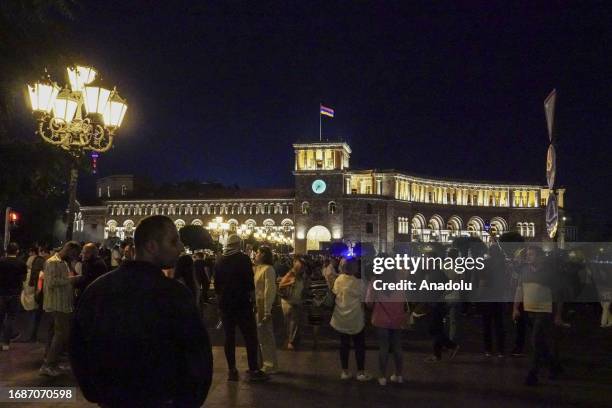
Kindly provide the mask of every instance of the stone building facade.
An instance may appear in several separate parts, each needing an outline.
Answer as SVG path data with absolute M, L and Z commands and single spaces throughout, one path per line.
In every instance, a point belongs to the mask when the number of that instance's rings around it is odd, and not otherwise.
M 170 216 L 179 229 L 190 224 L 208 226 L 211 221 L 222 221 L 227 229 L 226 234 L 241 228 L 262 239 L 283 237 L 299 253 L 319 249 L 334 241 L 371 243 L 377 251 L 390 252 L 403 244 L 413 241 L 432 241 L 447 242 L 459 236 L 477 236 L 486 241 L 507 231 L 516 231 L 529 240 L 544 240 L 546 236 L 545 213 L 548 188 L 532 184 L 471 182 L 420 177 L 393 170 L 354 170 L 350 168 L 351 148 L 344 142 L 295 143 L 294 188 L 289 190 L 272 189 L 250 190 L 212 190 L 205 194 L 169 199 L 140 199 L 132 194 L 134 183 L 129 176 L 112 176 L 98 181 L 98 205 L 81 207 L 76 216 L 75 235 L 78 239 L 98 241 L 114 237 L 123 238 L 131 236 L 139 220 L 149 215 L 158 214 Z M 565 190 L 559 188 L 557 192 L 559 207 L 563 208 Z

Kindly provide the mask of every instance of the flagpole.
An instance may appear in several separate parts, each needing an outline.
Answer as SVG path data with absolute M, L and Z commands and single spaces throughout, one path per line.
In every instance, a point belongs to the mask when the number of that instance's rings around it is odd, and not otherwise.
M 321 143 L 322 139 L 322 127 L 321 108 L 322 104 L 320 102 L 319 117 L 319 140 Z

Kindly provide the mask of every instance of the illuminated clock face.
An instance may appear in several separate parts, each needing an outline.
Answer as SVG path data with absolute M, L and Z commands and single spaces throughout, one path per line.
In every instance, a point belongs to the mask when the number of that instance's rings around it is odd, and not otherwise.
M 323 180 L 319 179 L 316 180 L 312 182 L 312 189 L 314 193 L 319 194 L 323 193 L 326 189 L 326 184 Z

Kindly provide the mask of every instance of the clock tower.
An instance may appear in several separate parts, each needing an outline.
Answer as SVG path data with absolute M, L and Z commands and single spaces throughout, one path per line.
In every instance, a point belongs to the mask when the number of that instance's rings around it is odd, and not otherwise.
M 295 193 L 296 201 L 295 205 L 296 249 L 297 253 L 320 249 L 335 240 L 342 240 L 342 199 L 344 195 L 344 173 L 349 169 L 350 147 L 345 142 L 313 142 L 311 143 L 297 143 L 293 145 L 295 153 L 295 165 L 293 173 L 295 177 Z

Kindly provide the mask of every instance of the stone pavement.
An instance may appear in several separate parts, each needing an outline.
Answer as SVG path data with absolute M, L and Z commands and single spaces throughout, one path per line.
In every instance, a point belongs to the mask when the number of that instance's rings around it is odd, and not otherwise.
M 339 380 L 339 363 L 336 337 L 331 330 L 323 329 L 321 347 L 316 351 L 310 350 L 309 331 L 306 330 L 303 349 L 293 352 L 279 349 L 280 371 L 270 382 L 261 384 L 229 383 L 225 380 L 227 372 L 222 348 L 220 331 L 213 328 L 209 329 L 214 346 L 214 372 L 213 383 L 205 407 L 224 407 L 307 408 L 348 406 L 352 407 L 457 406 L 473 407 L 612 406 L 612 330 L 597 327 L 596 315 L 587 308 L 569 316 L 573 326 L 567 332 L 562 343 L 563 357 L 566 373 L 561 380 L 553 382 L 542 376 L 542 384 L 536 388 L 528 388 L 522 385 L 528 363 L 527 358 L 485 358 L 480 351 L 480 339 L 477 316 L 464 318 L 462 325 L 464 329 L 461 350 L 454 360 L 433 364 L 423 362 L 430 349 L 425 320 L 419 322 L 415 331 L 407 331 L 404 336 L 405 364 L 405 384 L 381 387 L 374 381 L 367 383 Z M 76 383 L 70 374 L 54 379 L 41 378 L 37 373 L 43 351 L 43 344 L 15 343 L 8 352 L 0 352 L 0 387 L 71 386 Z M 12 406 L 25 407 L 93 407 L 80 396 L 77 403 L 19 403 Z M 374 338 L 368 337 L 367 370 L 376 375 L 377 357 Z M 247 369 L 245 352 L 242 346 L 237 353 L 240 370 Z M 509 325 L 506 343 L 511 344 L 513 333 Z M 282 332 L 280 321 L 276 321 L 278 330 Z M 355 367 L 352 354 L 350 367 Z

